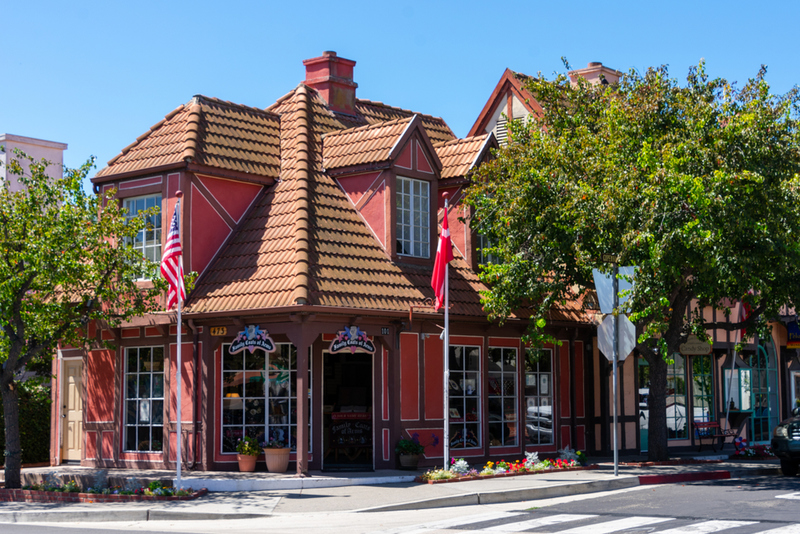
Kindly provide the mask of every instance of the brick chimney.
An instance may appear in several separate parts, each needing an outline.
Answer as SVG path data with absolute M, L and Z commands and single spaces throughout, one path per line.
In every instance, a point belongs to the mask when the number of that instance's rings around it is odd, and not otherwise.
M 582 77 L 593 84 L 604 83 L 603 80 L 610 84 L 616 83 L 623 74 L 622 72 L 614 70 L 605 66 L 600 62 L 589 62 L 587 67 L 583 69 L 573 70 L 568 73 L 572 82 L 576 83 L 577 77 Z
M 306 69 L 306 78 L 304 83 L 318 91 L 327 102 L 331 109 L 338 112 L 355 115 L 355 92 L 357 85 L 353 80 L 353 68 L 357 62 L 338 57 L 335 51 L 324 51 L 321 57 L 304 60 L 303 63 Z

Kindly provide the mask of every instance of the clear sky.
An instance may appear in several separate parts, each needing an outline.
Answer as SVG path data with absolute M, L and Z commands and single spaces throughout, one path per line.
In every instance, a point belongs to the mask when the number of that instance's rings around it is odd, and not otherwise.
M 444 118 L 458 137 L 466 135 L 506 67 L 527 74 L 563 72 L 562 55 L 577 69 L 594 60 L 623 71 L 667 64 L 672 76 L 683 79 L 689 67 L 705 57 L 708 73 L 741 83 L 756 74 L 761 64 L 769 65 L 767 78 L 776 93 L 784 93 L 800 82 L 800 56 L 797 41 L 800 1 L 771 2 L 694 0 L 602 2 L 590 1 L 395 1 L 262 1 L 72 1 L 8 0 L 0 11 L 3 67 L 0 89 L 0 132 L 68 143 L 64 164 L 76 168 L 94 154 L 98 169 L 176 107 L 201 94 L 256 107 L 266 107 L 304 80 L 302 60 L 318 56 L 327 49 L 356 62 L 357 96 Z

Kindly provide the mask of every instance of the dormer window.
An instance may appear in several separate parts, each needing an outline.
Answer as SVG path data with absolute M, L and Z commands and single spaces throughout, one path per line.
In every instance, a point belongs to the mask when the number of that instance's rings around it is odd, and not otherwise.
M 146 227 L 139 231 L 137 235 L 132 240 L 131 244 L 134 249 L 138 251 L 148 260 L 154 262 L 160 262 L 162 251 L 161 240 L 162 236 L 161 213 L 149 216 L 146 221 Z M 137 216 L 140 212 L 155 207 L 161 207 L 161 194 L 151 195 L 124 199 L 124 207 L 127 211 L 126 217 L 127 221 Z M 149 276 L 143 275 L 142 279 L 149 279 Z
M 396 198 L 397 228 L 396 252 L 400 255 L 422 258 L 430 258 L 430 185 L 427 181 L 408 178 L 398 177 Z

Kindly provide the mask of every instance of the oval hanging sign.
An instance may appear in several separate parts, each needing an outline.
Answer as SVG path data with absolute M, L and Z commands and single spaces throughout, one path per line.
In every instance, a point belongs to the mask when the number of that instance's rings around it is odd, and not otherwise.
M 696 335 L 690 334 L 686 342 L 679 347 L 680 353 L 684 355 L 706 355 L 712 353 L 712 345 L 705 341 L 700 340 Z
M 368 339 L 367 334 L 356 326 L 348 326 L 342 331 L 338 332 L 336 337 L 331 343 L 329 350 L 332 354 L 349 350 L 352 354 L 358 350 L 372 354 L 375 352 L 375 347 L 371 340 Z
M 267 352 L 274 352 L 275 348 L 274 342 L 270 337 L 268 331 L 262 329 L 257 325 L 248 325 L 245 330 L 239 333 L 232 343 L 229 349 L 229 354 L 235 354 L 247 349 L 252 353 L 257 349 L 261 349 Z

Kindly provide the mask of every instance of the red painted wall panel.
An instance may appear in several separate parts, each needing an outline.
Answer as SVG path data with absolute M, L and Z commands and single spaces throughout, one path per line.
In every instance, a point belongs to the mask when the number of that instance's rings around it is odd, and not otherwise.
M 369 191 L 376 179 L 381 175 L 380 171 L 337 178 L 337 180 L 354 205 L 358 203 L 366 192 Z
M 425 419 L 430 420 L 443 419 L 443 393 L 444 389 L 443 382 L 443 345 L 441 340 L 436 336 L 428 336 L 424 342 L 425 412 Z
M 204 176 L 198 176 L 199 181 L 203 184 L 231 217 L 238 223 L 242 216 L 263 187 L 258 185 L 228 180 L 216 179 Z
M 195 390 L 194 385 L 194 364 L 192 356 L 192 343 L 182 343 L 182 370 L 181 377 L 182 401 L 181 406 L 182 412 L 181 416 L 182 422 L 191 422 L 192 414 L 192 394 Z M 177 345 L 173 343 L 170 348 L 170 421 L 177 421 L 177 378 L 176 374 L 177 362 Z
M 386 188 L 384 182 L 362 207 L 360 212 L 380 242 L 383 247 L 386 243 L 386 227 L 385 200 L 385 194 Z
M 401 400 L 401 420 L 419 420 L 419 358 L 418 335 L 410 333 L 402 333 L 400 337 L 400 356 L 401 360 L 400 364 Z
M 570 371 L 571 371 L 569 359 L 569 343 L 565 340 L 561 346 L 557 348 L 557 353 L 559 358 L 560 366 L 558 381 L 559 387 L 558 395 L 560 410 L 560 416 L 566 418 L 571 416 L 570 396 L 569 391 Z
M 403 150 L 400 155 L 395 161 L 395 165 L 405 168 L 410 169 L 412 168 L 412 151 L 411 144 L 407 144 Z
M 432 166 L 429 162 L 426 152 L 422 147 L 418 141 L 414 141 L 417 149 L 417 170 L 421 172 L 432 174 L 433 172 Z
M 571 430 L 569 426 L 564 425 L 560 427 L 561 441 L 561 448 L 567 447 L 574 448 L 570 442 L 570 438 Z
M 113 459 L 113 439 L 114 433 L 110 431 L 103 431 L 101 435 L 102 459 Z
M 381 350 L 382 360 L 382 419 L 387 422 L 390 418 L 389 399 L 389 392 L 390 388 L 389 381 L 389 352 L 385 348 Z
M 85 455 L 85 459 L 93 459 L 97 458 L 96 436 L 96 432 L 92 431 L 87 431 L 84 436 L 86 448 Z
M 585 417 L 584 375 L 584 361 L 583 356 L 584 350 L 584 346 L 582 342 L 576 341 L 574 346 L 575 354 L 575 367 L 573 371 L 576 390 L 576 404 L 575 408 L 577 417 Z
M 192 238 L 191 249 L 191 262 L 187 269 L 202 273 L 230 233 L 230 228 L 197 188 L 192 185 L 191 234 Z
M 115 352 L 110 350 L 96 350 L 89 352 L 86 361 L 86 380 L 84 385 L 86 389 L 85 406 L 86 413 L 85 420 L 90 422 L 101 421 L 113 421 L 114 391 L 114 384 Z

